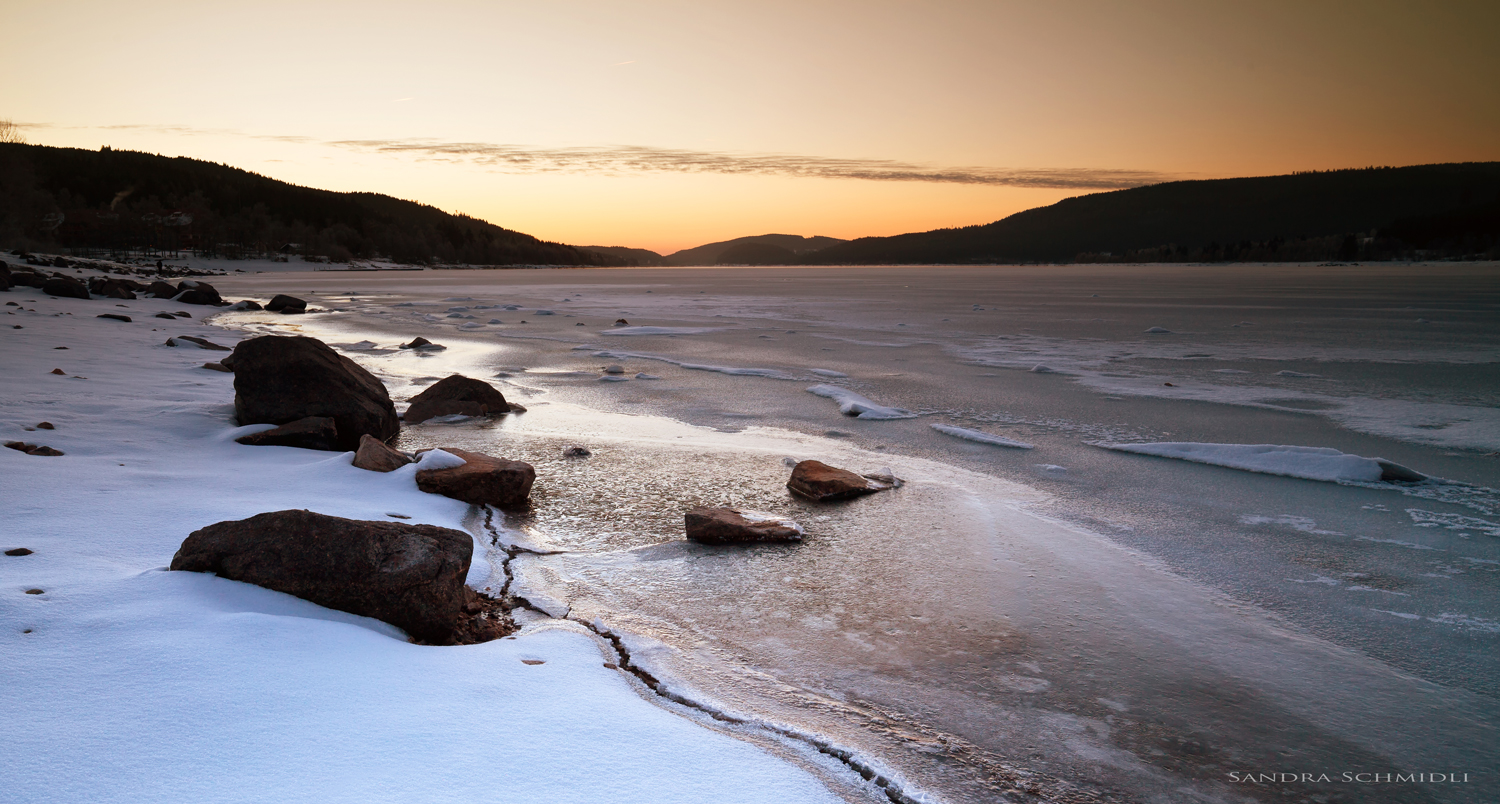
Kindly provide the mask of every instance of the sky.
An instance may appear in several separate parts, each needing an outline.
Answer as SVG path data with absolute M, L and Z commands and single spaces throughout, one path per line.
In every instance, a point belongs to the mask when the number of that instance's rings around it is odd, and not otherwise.
M 297 184 L 342 191 L 371 191 L 416 200 L 550 240 L 579 245 L 621 245 L 667 253 L 709 242 L 770 232 L 852 238 L 986 223 L 1067 197 L 1154 182 L 1368 166 L 1500 160 L 1500 3 L 1303 0 L 1299 2 L 1124 2 L 685 1 L 375 2 L 133 2 L 0 0 L 4 69 L 0 71 L 0 117 L 14 120 L 31 143 L 96 149 L 104 145 L 224 163 Z

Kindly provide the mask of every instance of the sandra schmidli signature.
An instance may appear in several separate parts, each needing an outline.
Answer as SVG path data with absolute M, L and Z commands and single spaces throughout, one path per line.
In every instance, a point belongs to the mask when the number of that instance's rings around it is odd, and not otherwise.
M 1394 772 L 1345 772 L 1332 774 L 1326 773 L 1291 772 L 1259 772 L 1231 771 L 1226 774 L 1230 782 L 1238 784 L 1293 783 L 1345 783 L 1368 784 L 1405 783 L 1427 784 L 1440 783 L 1469 783 L 1471 774 L 1454 772 L 1431 773 L 1423 772 L 1404 773 Z

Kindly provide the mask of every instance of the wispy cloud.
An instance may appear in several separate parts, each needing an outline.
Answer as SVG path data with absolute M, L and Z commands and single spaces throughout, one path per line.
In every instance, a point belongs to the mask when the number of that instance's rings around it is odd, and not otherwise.
M 553 172 L 619 174 L 650 172 L 774 175 L 809 178 L 948 183 L 1072 189 L 1120 189 L 1171 180 L 1176 177 L 1152 171 L 1112 169 L 1070 168 L 1013 169 L 976 167 L 934 167 L 892 160 L 835 158 L 784 154 L 746 154 L 637 146 L 614 146 L 543 148 L 504 144 L 406 140 L 338 140 L 325 143 L 333 146 L 380 153 L 475 164 L 509 173 L 544 173 Z
M 165 134 L 230 136 L 296 144 L 320 145 L 355 151 L 476 165 L 490 170 L 518 174 L 553 173 L 589 173 L 607 175 L 670 173 L 785 176 L 789 177 L 893 182 L 916 182 L 1079 190 L 1121 189 L 1179 179 L 1184 177 L 1152 171 L 1108 168 L 1041 168 L 943 167 L 892 160 L 810 156 L 790 154 L 754 154 L 638 146 L 589 146 L 554 148 L 478 142 L 453 142 L 429 139 L 358 139 L 324 140 L 298 135 L 251 134 L 235 130 L 198 128 L 179 125 L 133 124 L 82 127 L 108 131 L 148 130 Z M 53 127 L 46 124 L 26 124 L 36 128 Z

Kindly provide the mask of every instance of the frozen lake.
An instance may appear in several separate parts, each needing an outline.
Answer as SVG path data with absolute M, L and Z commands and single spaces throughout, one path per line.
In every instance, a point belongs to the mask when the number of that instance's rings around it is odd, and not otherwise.
M 527 549 L 511 563 L 518 589 L 542 609 L 620 633 L 641 665 L 687 697 L 736 716 L 823 736 L 877 762 L 907 789 L 954 802 L 989 802 L 1031 788 L 1052 799 L 1107 797 L 1156 801 L 1272 800 L 1491 801 L 1500 661 L 1500 268 L 1492 264 L 1419 266 L 1133 266 L 744 268 L 240 274 L 215 282 L 227 296 L 295 294 L 331 311 L 300 316 L 225 313 L 225 325 L 318 335 L 379 374 L 400 401 L 453 371 L 488 379 L 530 412 L 496 421 L 410 426 L 402 447 L 453 445 L 534 462 L 539 473 L 532 512 L 495 526 L 497 543 Z M 1319 481 L 1100 448 L 1103 443 L 1288 444 L 1388 460 L 1434 479 L 1423 482 Z M 809 530 L 802 545 L 738 550 L 683 543 L 681 511 L 696 504 L 733 504 L 792 516 Z M 865 473 L 889 466 L 908 485 L 849 503 L 815 506 L 786 493 L 787 458 L 816 458 Z M 1229 773 L 1469 772 L 1470 784 L 1234 784 Z M 450 348 L 425 355 L 393 348 L 419 334 Z M 590 459 L 563 459 L 568 444 L 589 446 Z

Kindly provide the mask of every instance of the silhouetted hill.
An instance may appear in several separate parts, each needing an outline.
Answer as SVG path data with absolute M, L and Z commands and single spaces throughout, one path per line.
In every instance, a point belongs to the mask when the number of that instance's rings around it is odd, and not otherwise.
M 846 242 L 835 238 L 818 236 L 808 237 L 779 234 L 769 234 L 741 238 L 708 244 L 676 252 L 666 257 L 666 264 L 674 266 L 692 266 L 721 264 L 723 254 L 731 248 L 747 244 L 767 245 L 782 249 L 794 255 L 801 255 Z M 772 263 L 751 263 L 740 259 L 739 264 L 776 264 Z
M 621 264 L 629 266 L 661 266 L 666 265 L 665 258 L 656 252 L 645 249 L 615 246 L 581 246 L 577 248 L 587 251 L 596 252 L 621 261 Z
M 467 216 L 449 214 L 431 206 L 372 193 L 340 193 L 297 186 L 224 165 L 186 158 L 104 149 L 98 151 L 19 144 L 0 144 L 0 241 L 20 246 L 116 250 L 191 247 L 210 254 L 241 256 L 270 254 L 280 249 L 340 259 L 385 256 L 402 262 L 483 265 L 619 265 L 613 257 L 544 241 Z
M 1497 252 L 1497 205 L 1500 201 L 1500 162 L 1327 171 L 1268 177 L 1175 182 L 1071 198 L 1049 206 L 1025 211 L 987 225 L 854 240 L 807 255 L 802 261 L 817 264 L 1009 263 L 1014 262 L 1376 259 L 1406 256 L 1458 256 Z

